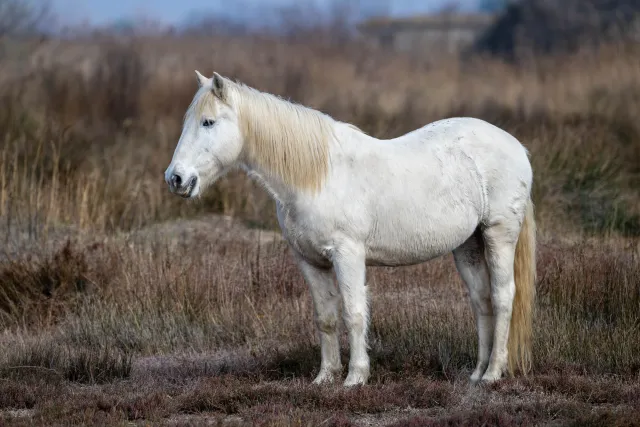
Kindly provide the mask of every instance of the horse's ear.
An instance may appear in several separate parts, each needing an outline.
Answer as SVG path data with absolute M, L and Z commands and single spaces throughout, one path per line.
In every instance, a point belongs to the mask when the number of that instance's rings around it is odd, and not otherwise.
M 215 96 L 225 101 L 226 95 L 226 85 L 222 76 L 215 72 L 212 79 L 212 89 Z
M 195 71 L 197 78 L 198 86 L 201 87 L 205 85 L 209 82 L 209 79 L 208 79 L 201 74 L 198 70 L 195 70 Z

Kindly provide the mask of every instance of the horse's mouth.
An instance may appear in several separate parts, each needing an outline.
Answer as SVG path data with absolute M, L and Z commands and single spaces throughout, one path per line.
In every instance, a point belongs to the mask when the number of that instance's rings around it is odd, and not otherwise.
M 191 198 L 192 196 L 197 183 L 197 177 L 192 177 L 189 181 L 187 185 L 184 189 L 184 190 L 179 193 L 180 196 L 184 198 Z

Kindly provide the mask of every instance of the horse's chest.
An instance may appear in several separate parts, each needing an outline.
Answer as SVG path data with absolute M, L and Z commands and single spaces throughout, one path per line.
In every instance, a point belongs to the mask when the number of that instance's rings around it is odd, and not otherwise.
M 330 250 L 329 233 L 324 229 L 327 227 L 318 227 L 318 221 L 314 221 L 312 217 L 298 215 L 296 211 L 290 210 L 286 213 L 279 210 L 278 217 L 282 231 L 284 237 L 292 248 L 296 252 L 310 263 L 320 266 L 330 266 Z

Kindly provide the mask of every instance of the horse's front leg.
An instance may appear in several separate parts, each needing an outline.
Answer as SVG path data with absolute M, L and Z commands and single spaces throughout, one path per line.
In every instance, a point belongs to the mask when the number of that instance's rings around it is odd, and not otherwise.
M 348 329 L 350 346 L 350 358 L 348 375 L 344 383 L 345 387 L 361 384 L 366 384 L 370 371 L 370 364 L 367 352 L 367 334 L 369 319 L 369 314 L 367 297 L 365 255 L 364 247 L 356 243 L 346 243 L 336 249 L 333 255 L 333 263 L 344 304 L 343 314 L 345 323 Z
M 342 371 L 339 349 L 338 332 L 337 328 L 338 324 L 339 293 L 334 283 L 331 269 L 320 269 L 310 264 L 296 254 L 296 259 L 300 269 L 309 287 L 313 299 L 315 323 L 320 333 L 321 351 L 321 364 L 320 371 L 313 384 L 329 383 L 333 382 L 335 377 L 340 375 Z

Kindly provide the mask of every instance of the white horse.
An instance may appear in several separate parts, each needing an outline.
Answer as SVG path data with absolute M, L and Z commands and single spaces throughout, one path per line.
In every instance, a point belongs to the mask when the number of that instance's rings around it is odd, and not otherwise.
M 398 138 L 383 141 L 367 135 L 354 126 L 335 120 L 320 112 L 256 90 L 216 74 L 207 79 L 196 71 L 199 88 L 185 116 L 182 134 L 164 178 L 173 193 L 193 199 L 233 167 L 240 167 L 263 186 L 276 201 L 278 222 L 312 294 L 316 323 L 321 339 L 321 367 L 314 383 L 332 382 L 342 371 L 337 330 L 340 297 L 343 303 L 343 317 L 349 333 L 350 359 L 345 386 L 367 383 L 370 371 L 367 343 L 369 316 L 365 271 L 367 265 L 396 266 L 418 264 L 453 251 L 456 266 L 469 291 L 478 333 L 478 360 L 470 381 L 492 382 L 519 368 L 525 375 L 531 366 L 531 321 L 535 288 L 535 226 L 531 199 L 532 171 L 527 151 L 513 136 L 486 122 L 471 118 L 455 118 L 438 121 Z M 333 280 L 332 269 L 336 274 L 337 288 Z

